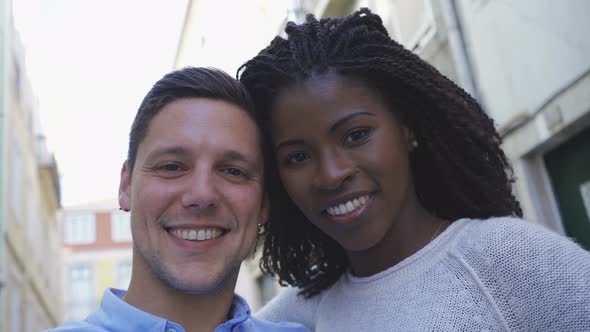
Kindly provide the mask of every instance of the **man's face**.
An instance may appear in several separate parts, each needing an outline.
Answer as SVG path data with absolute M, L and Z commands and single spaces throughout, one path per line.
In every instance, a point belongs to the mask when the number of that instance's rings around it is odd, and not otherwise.
M 257 234 L 257 224 L 266 222 L 267 210 L 263 202 L 263 164 L 257 127 L 244 110 L 227 102 L 202 98 L 190 98 L 175 101 L 167 105 L 152 119 L 145 139 L 140 143 L 134 168 L 130 171 L 127 161 L 123 166 L 119 198 L 121 206 L 131 210 L 132 232 L 134 243 L 134 275 L 145 271 L 145 276 L 133 276 L 147 280 L 156 280 L 179 291 L 198 294 L 209 293 L 221 287 L 233 287 L 242 261 L 249 255 Z

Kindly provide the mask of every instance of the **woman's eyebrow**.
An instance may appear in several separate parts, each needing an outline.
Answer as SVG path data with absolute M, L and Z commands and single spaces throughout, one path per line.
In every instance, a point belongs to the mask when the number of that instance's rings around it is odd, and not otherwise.
M 362 111 L 358 111 L 360 112 L 356 112 L 350 113 L 346 115 L 338 120 L 330 127 L 329 132 L 331 133 L 338 129 L 338 128 L 348 121 L 359 116 L 367 115 L 370 116 L 376 116 L 376 114 L 370 112 Z
M 304 140 L 300 139 L 291 139 L 293 140 L 289 140 L 283 141 L 276 145 L 275 150 L 275 151 L 279 151 L 282 148 L 293 145 L 300 145 L 304 144 Z

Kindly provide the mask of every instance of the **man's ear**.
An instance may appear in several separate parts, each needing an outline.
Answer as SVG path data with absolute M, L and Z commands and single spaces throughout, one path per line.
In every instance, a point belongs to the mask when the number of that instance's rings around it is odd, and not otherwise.
M 123 211 L 131 211 L 131 170 L 129 166 L 129 162 L 130 161 L 126 160 L 123 165 L 121 171 L 120 179 L 119 192 L 118 199 L 120 207 Z
M 270 208 L 270 204 L 267 193 L 265 193 L 262 200 L 262 204 L 260 214 L 260 220 L 258 224 L 262 225 L 267 223 L 269 218 Z

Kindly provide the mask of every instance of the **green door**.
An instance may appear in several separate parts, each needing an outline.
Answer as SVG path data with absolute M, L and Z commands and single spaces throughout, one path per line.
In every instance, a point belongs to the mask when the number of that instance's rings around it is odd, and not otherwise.
M 551 151 L 544 156 L 545 162 L 557 201 L 565 230 L 568 236 L 574 239 L 589 251 L 590 249 L 590 127 L 555 149 Z

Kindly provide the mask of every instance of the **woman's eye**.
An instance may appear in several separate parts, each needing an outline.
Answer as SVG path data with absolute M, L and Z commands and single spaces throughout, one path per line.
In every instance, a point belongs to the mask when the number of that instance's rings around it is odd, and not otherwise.
M 368 138 L 370 132 L 370 128 L 363 128 L 359 129 L 355 129 L 351 131 L 345 136 L 344 141 L 345 144 L 354 144 L 361 143 L 365 142 Z
M 302 152 L 296 152 L 287 156 L 287 164 L 297 164 L 302 162 L 306 160 L 307 158 L 307 156 Z

